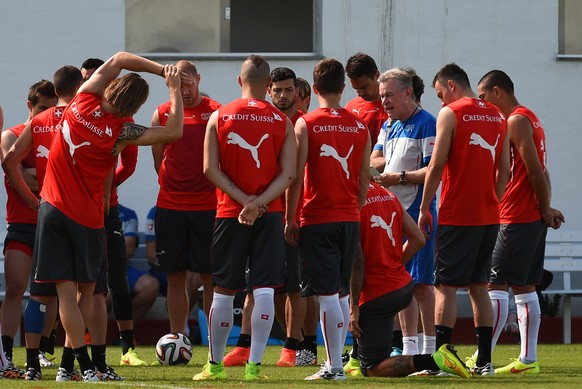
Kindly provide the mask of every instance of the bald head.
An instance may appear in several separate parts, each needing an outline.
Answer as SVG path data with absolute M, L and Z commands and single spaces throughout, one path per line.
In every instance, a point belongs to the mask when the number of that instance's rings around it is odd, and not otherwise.
M 177 67 L 182 71 L 186 73 L 190 74 L 194 76 L 198 74 L 196 66 L 191 62 L 186 60 L 180 60 L 176 62 L 175 66 Z
M 262 56 L 256 55 L 250 55 L 243 63 L 241 69 L 240 77 L 243 84 L 248 84 L 252 86 L 268 86 L 270 78 L 270 67 L 267 61 Z

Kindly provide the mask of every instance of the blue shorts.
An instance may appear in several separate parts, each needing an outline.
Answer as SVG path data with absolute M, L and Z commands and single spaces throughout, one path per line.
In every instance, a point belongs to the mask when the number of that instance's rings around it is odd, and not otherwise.
M 414 285 L 424 284 L 427 285 L 434 285 L 434 269 L 435 247 L 437 224 L 437 215 L 435 203 L 432 200 L 429 211 L 433 217 L 433 222 L 432 231 L 424 246 L 412 257 L 410 261 L 406 263 L 405 267 L 411 276 L 413 280 Z M 407 211 L 414 221 L 418 223 L 419 210 L 415 209 L 415 210 L 408 209 Z

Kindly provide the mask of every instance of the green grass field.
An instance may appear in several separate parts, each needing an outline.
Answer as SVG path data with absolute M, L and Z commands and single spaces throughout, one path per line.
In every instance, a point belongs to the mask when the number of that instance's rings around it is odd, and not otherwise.
M 304 377 L 317 371 L 317 367 L 280 368 L 275 366 L 280 350 L 279 346 L 269 346 L 266 351 L 263 372 L 270 377 L 269 381 L 249 384 L 243 381 L 243 367 L 227 368 L 228 381 L 219 382 L 194 382 L 191 377 L 201 370 L 207 355 L 207 347 L 195 346 L 192 360 L 188 366 L 170 367 L 163 366 L 147 367 L 119 367 L 120 347 L 108 347 L 108 363 L 126 380 L 119 382 L 102 382 L 95 385 L 105 385 L 109 388 L 214 388 L 234 388 L 249 387 L 257 385 L 262 388 L 284 389 L 291 388 L 305 388 L 324 385 L 341 385 L 345 387 L 391 388 L 413 388 L 435 386 L 446 388 L 521 388 L 525 387 L 532 388 L 582 388 L 582 344 L 575 345 L 540 345 L 538 350 L 541 371 L 539 375 L 527 375 L 480 377 L 464 380 L 456 377 L 392 378 L 348 378 L 348 382 L 304 382 Z M 55 383 L 56 368 L 43 368 L 43 381 L 28 382 L 21 380 L 0 380 L 0 388 L 67 388 L 88 384 L 80 382 Z M 519 353 L 519 345 L 503 345 L 497 347 L 493 360 L 495 366 L 500 366 L 510 363 L 509 359 L 517 357 Z M 155 360 L 153 346 L 139 346 L 138 350 L 143 359 L 150 362 Z M 23 348 L 15 348 L 14 362 L 20 367 L 25 364 L 25 352 Z M 460 357 L 468 356 L 475 348 L 471 346 L 457 346 Z M 326 353 L 320 348 L 320 356 Z M 61 350 L 56 353 L 59 359 Z

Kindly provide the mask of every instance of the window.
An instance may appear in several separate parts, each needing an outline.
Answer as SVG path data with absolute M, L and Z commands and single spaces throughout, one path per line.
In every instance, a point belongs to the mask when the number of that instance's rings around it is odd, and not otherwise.
M 275 53 L 283 55 L 316 55 L 319 51 L 318 34 L 315 21 L 320 9 L 320 0 L 167 0 L 163 1 L 145 0 L 125 0 L 126 40 L 126 51 L 142 53 L 154 56 L 169 56 L 173 53 L 218 56 L 228 53 L 241 55 L 251 53 Z
M 559 38 L 558 59 L 582 59 L 582 23 L 579 22 L 582 17 L 582 1 L 576 0 L 559 0 Z

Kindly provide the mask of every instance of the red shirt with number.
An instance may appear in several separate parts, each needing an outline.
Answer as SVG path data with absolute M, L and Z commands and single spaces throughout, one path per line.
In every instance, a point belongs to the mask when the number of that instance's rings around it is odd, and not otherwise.
M 526 223 L 541 220 L 541 216 L 538 201 L 532 186 L 529 181 L 525 165 L 518 151 L 513 144 L 510 144 L 511 169 L 508 183 L 504 195 L 500 204 L 500 223 Z M 547 147 L 544 129 L 536 115 L 532 111 L 525 107 L 519 105 L 509 116 L 521 115 L 526 117 L 530 121 L 533 132 L 533 140 L 536 149 L 537 155 L 543 170 L 546 170 Z
M 345 109 L 352 113 L 361 119 L 368 128 L 370 135 L 372 144 L 376 144 L 382 125 L 388 118 L 388 116 L 382 105 L 381 99 L 375 102 L 371 102 L 363 99 L 363 98 L 359 96 L 346 103 Z

